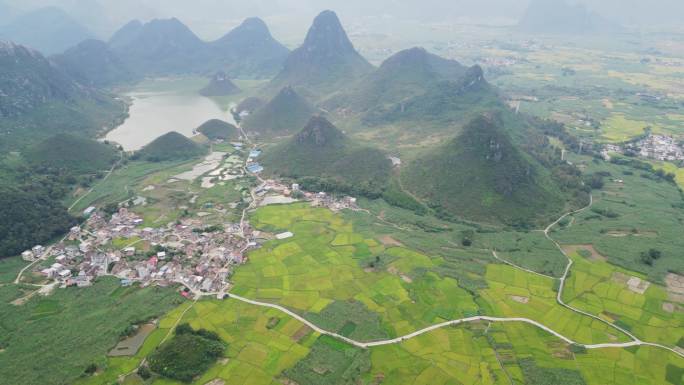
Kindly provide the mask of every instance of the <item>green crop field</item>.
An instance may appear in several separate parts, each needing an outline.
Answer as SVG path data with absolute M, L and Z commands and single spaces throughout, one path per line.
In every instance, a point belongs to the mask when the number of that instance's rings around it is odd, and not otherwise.
M 202 385 L 219 378 L 229 384 L 272 385 L 281 383 L 285 378 L 298 379 L 304 383 L 314 378 L 340 378 L 349 367 L 360 368 L 357 377 L 363 384 L 381 383 L 386 385 L 469 384 L 585 384 L 590 385 L 623 384 L 679 384 L 684 360 L 663 350 L 647 347 L 628 349 L 603 349 L 575 352 L 572 347 L 530 325 L 518 323 L 495 324 L 477 323 L 445 328 L 396 344 L 370 349 L 370 368 L 364 362 L 361 350 L 326 337 L 322 339 L 299 322 L 275 310 L 267 310 L 232 300 L 198 302 L 181 318 L 181 322 L 189 322 L 193 328 L 203 328 L 217 332 L 228 345 L 226 356 L 191 384 Z M 145 357 L 157 347 L 190 304 L 183 304 L 160 320 L 159 329 L 149 336 L 141 350 L 136 356 L 128 358 L 109 358 L 104 371 L 98 375 L 80 380 L 77 385 L 111 384 L 119 375 L 132 373 Z M 151 381 L 152 385 L 181 385 L 176 382 L 158 378 Z M 129 375 L 124 383 L 143 383 L 134 375 Z M 349 353 L 340 356 L 335 352 L 340 349 Z M 269 327 L 273 319 L 278 319 L 276 327 Z M 333 361 L 325 359 L 337 356 Z
M 402 335 L 431 324 L 475 314 L 478 307 L 467 292 L 458 286 L 457 279 L 443 278 L 429 271 L 443 263 L 443 258 L 434 258 L 400 247 L 385 247 L 379 242 L 354 232 L 352 224 L 324 209 L 315 209 L 303 204 L 286 206 L 271 206 L 260 209 L 252 218 L 257 228 L 292 232 L 296 235 L 291 239 L 266 243 L 263 248 L 250 253 L 248 264 L 238 270 L 233 278 L 236 294 L 278 303 L 298 311 L 318 313 L 335 301 L 358 301 L 371 311 L 380 314 L 382 324 L 390 336 Z
M 654 284 L 640 288 L 636 287 L 631 289 L 628 283 L 629 279 L 637 278 L 645 281 L 646 276 L 628 271 L 602 261 L 588 260 L 575 253 L 572 257 L 574 262 L 572 273 L 567 281 L 563 299 L 572 306 L 599 316 L 611 322 L 616 322 L 644 341 L 654 342 L 673 347 L 684 340 L 684 314 L 678 304 L 670 299 L 666 287 Z
M 585 157 L 579 157 L 571 160 L 581 166 L 587 174 L 598 172 L 607 173 L 604 187 L 593 195 L 595 203 L 591 210 L 587 210 L 572 217 L 566 226 L 556 227 L 551 235 L 562 244 L 573 245 L 591 245 L 611 263 L 627 269 L 645 274 L 649 280 L 662 283 L 667 272 L 684 274 L 684 259 L 680 258 L 680 252 L 684 247 L 684 239 L 681 235 L 681 227 L 684 222 L 684 201 L 677 185 L 661 180 L 651 180 L 652 174 L 639 169 L 603 162 L 594 162 Z M 639 255 L 651 249 L 660 251 L 662 256 L 650 265 L 642 262 Z
M 50 297 L 36 296 L 22 306 L 8 303 L 29 291 L 14 285 L 0 286 L 0 367 L 0 385 L 25 384 L 46 385 L 71 383 L 80 376 L 89 364 L 101 366 L 105 359 L 106 352 L 118 342 L 121 333 L 133 323 L 143 321 L 163 314 L 180 304 L 180 297 L 171 289 L 150 288 L 142 289 L 133 287 L 123 290 L 116 279 L 104 279 L 87 289 L 59 289 Z

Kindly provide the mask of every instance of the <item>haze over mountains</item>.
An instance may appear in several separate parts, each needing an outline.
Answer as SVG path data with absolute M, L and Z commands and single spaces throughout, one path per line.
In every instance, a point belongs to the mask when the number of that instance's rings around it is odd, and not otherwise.
M 75 45 L 86 39 L 93 37 L 91 32 L 61 9 L 56 7 L 49 7 L 36 10 L 18 17 L 8 24 L 0 27 L 0 39 L 9 40 L 38 50 L 47 55 L 62 52 L 66 49 Z
M 336 14 L 331 11 L 324 11 L 316 17 L 302 45 L 291 53 L 285 62 L 283 68 L 271 83 L 271 87 L 276 88 L 287 86 L 303 87 L 316 93 L 326 93 L 331 91 L 341 84 L 349 82 L 373 71 L 373 66 L 357 52 L 349 39 Z
M 518 27 L 522 31 L 529 33 L 558 34 L 570 34 L 577 35 L 601 33 L 616 32 L 621 29 L 617 24 L 610 22 L 582 5 L 572 4 L 565 0 L 532 0 L 530 4 L 520 20 Z

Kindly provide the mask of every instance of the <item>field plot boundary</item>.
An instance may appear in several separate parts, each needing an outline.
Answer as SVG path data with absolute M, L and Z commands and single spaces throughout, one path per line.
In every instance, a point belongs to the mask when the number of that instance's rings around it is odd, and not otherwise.
M 572 311 L 604 323 L 630 337 L 631 341 L 619 343 L 581 344 L 536 321 L 527 318 L 513 317 L 508 318 L 485 316 L 478 316 L 456 319 L 433 325 L 403 336 L 392 339 L 366 342 L 359 341 L 325 330 L 292 311 L 280 305 L 248 299 L 231 293 L 228 295 L 232 298 L 249 304 L 278 310 L 296 319 L 320 334 L 329 336 L 345 342 L 357 347 L 366 349 L 374 347 L 401 343 L 405 341 L 442 328 L 467 323 L 483 321 L 494 322 L 519 322 L 533 325 L 551 334 L 569 344 L 583 347 L 587 349 L 620 348 L 625 348 L 637 346 L 650 346 L 667 350 L 684 358 L 684 353 L 664 345 L 642 341 L 626 330 L 599 317 L 575 308 L 563 302 L 562 297 L 564 284 L 570 272 L 573 262 L 571 258 L 565 253 L 560 244 L 549 235 L 550 230 L 568 216 L 574 215 L 590 209 L 594 204 L 593 196 L 590 195 L 590 201 L 588 205 L 582 208 L 563 215 L 543 230 L 545 235 L 561 252 L 568 260 L 563 276 L 559 278 L 560 284 L 556 301 L 562 306 Z M 505 261 L 497 257 L 501 261 L 518 269 L 529 272 L 528 270 Z M 544 274 L 535 273 L 546 277 Z

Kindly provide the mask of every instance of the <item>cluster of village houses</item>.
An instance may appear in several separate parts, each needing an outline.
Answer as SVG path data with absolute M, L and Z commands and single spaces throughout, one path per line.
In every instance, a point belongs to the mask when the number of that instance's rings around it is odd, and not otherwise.
M 219 226 L 204 223 L 201 218 L 184 218 L 160 228 L 145 227 L 143 218 L 124 207 L 110 217 L 94 207 L 90 207 L 83 213 L 89 217 L 82 226 L 74 227 L 63 241 L 47 249 L 39 245 L 21 255 L 27 262 L 39 259 L 53 261 L 48 256 L 54 257 L 54 261 L 49 267 L 43 266 L 36 271 L 62 287 L 74 286 L 87 288 L 99 276 L 113 276 L 118 278 L 124 287 L 138 282 L 141 286 L 181 284 L 185 289 L 180 293 L 188 297 L 199 293 L 216 295 L 221 299 L 230 285 L 229 279 L 235 267 L 246 261 L 246 253 L 251 249 L 259 247 L 260 242 L 272 239 L 284 239 L 294 236 L 291 232 L 271 234 L 254 230 L 248 222 L 223 224 Z M 313 193 L 301 191 L 298 184 L 288 185 L 272 180 L 266 180 L 253 191 L 256 206 L 294 202 L 302 199 L 317 207 L 326 207 L 336 211 L 344 209 L 358 209 L 355 198 L 348 197 L 340 198 L 324 193 Z M 113 246 L 113 241 L 117 242 L 118 248 Z
M 142 227 L 144 219 L 122 207 L 109 220 L 101 211 L 92 211 L 84 226 L 72 228 L 66 240 L 50 248 L 50 254 L 56 258 L 51 266 L 40 270 L 41 274 L 66 286 L 89 286 L 97 276 L 114 276 L 120 279 L 123 286 L 138 282 L 145 286 L 153 283 L 162 286 L 179 283 L 192 291 L 210 293 L 219 292 L 224 289 L 234 266 L 244 262 L 244 254 L 249 248 L 258 246 L 254 240 L 259 235 L 249 225 L 229 224 L 225 226 L 206 227 L 199 219 L 182 219 L 163 228 Z M 30 260 L 45 253 L 45 249 L 39 246 L 23 254 L 24 259 Z M 130 240 L 129 244 L 121 249 L 112 248 L 112 240 Z
M 684 146 L 677 140 L 671 136 L 650 134 L 642 139 L 622 145 L 610 144 L 605 145 L 602 152 L 604 158 L 610 159 L 610 153 L 617 153 L 621 154 L 629 152 L 636 154 L 643 158 L 662 161 L 684 161 Z

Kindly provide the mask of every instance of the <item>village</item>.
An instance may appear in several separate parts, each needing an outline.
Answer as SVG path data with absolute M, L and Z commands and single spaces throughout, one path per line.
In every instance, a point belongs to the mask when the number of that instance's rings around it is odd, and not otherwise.
M 274 234 L 255 230 L 244 216 L 240 223 L 206 224 L 202 218 L 184 218 L 160 228 L 144 227 L 142 217 L 125 207 L 110 215 L 94 207 L 90 207 L 82 213 L 88 218 L 81 226 L 75 226 L 63 240 L 48 248 L 39 245 L 21 254 L 25 261 L 35 262 L 34 273 L 50 283 L 42 286 L 83 288 L 91 286 L 98 277 L 109 276 L 118 278 L 122 287 L 137 284 L 143 287 L 154 285 L 165 287 L 176 284 L 182 287 L 180 294 L 187 298 L 210 295 L 222 299 L 231 286 L 230 279 L 236 267 L 246 262 L 248 252 L 273 239 L 283 240 L 295 236 L 290 231 Z M 315 207 L 325 207 L 335 211 L 346 209 L 357 210 L 356 199 L 351 197 L 339 198 L 323 192 L 315 193 L 301 191 L 298 184 L 286 185 L 276 180 L 263 180 L 260 184 L 251 191 L 251 208 L 276 204 L 286 204 L 301 201 L 308 202 Z
M 649 134 L 644 138 L 622 145 L 612 144 L 608 144 L 603 147 L 602 152 L 603 157 L 608 160 L 610 159 L 610 154 L 629 154 L 652 160 L 676 162 L 679 161 L 684 161 L 684 147 L 681 142 L 670 136 L 653 134 Z

